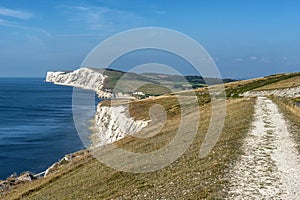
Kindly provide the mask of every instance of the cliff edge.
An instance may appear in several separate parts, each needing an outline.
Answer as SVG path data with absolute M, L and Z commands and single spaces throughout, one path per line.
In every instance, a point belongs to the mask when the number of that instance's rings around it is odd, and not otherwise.
M 105 82 L 108 77 L 108 76 L 89 68 L 81 68 L 71 72 L 64 72 L 60 71 L 56 72 L 47 72 L 46 78 L 46 82 L 52 82 L 59 85 L 71 86 L 95 91 L 99 97 L 100 98 L 110 98 L 113 96 L 111 92 L 105 90 L 104 87 Z
M 93 146 L 99 146 L 111 143 L 123 138 L 128 134 L 132 134 L 141 130 L 148 124 L 148 121 L 140 120 L 136 120 L 128 115 L 126 111 L 126 106 L 122 105 L 112 106 L 103 106 L 100 102 L 97 107 L 95 116 L 94 120 L 93 135 Z M 108 76 L 98 71 L 88 68 L 81 68 L 75 71 L 67 72 L 48 72 L 46 76 L 46 82 L 52 82 L 59 85 L 70 86 L 95 91 L 100 98 L 125 97 L 121 94 L 115 94 L 105 88 L 105 83 L 107 83 Z

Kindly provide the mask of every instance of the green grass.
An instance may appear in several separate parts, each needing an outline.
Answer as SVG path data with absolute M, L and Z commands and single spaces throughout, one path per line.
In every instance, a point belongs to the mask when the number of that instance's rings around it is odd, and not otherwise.
M 300 97 L 296 98 L 294 98 L 295 103 L 296 102 L 300 102 Z
M 263 87 L 256 88 L 255 90 L 267 90 L 282 89 L 294 87 L 300 86 L 300 73 L 294 73 L 296 74 L 293 74 L 297 76 L 294 76 L 294 77 L 279 81 L 275 83 L 263 86 Z M 297 75 L 298 74 L 298 77 Z
M 214 78 L 203 78 L 200 76 L 186 76 L 170 75 L 150 73 L 142 74 L 138 74 L 130 72 L 125 73 L 121 71 L 109 69 L 99 69 L 91 68 L 109 77 L 105 81 L 103 89 L 108 90 L 113 90 L 118 92 L 127 93 L 131 93 L 135 91 L 143 92 L 146 96 L 156 96 L 170 93 L 170 91 L 175 92 L 182 90 L 189 89 L 194 89 L 204 87 L 208 85 L 219 84 L 221 80 Z M 236 81 L 231 79 L 226 79 L 225 82 Z

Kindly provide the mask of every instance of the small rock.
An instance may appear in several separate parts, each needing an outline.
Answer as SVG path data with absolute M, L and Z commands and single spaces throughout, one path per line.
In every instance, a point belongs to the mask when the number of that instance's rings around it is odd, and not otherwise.
M 25 172 L 25 173 L 16 178 L 16 182 L 29 182 L 35 180 L 35 179 L 34 175 L 29 172 Z

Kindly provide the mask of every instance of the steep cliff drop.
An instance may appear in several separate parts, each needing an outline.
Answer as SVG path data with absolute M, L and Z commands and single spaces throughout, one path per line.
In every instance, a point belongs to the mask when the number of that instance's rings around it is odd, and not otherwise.
M 126 135 L 135 133 L 141 130 L 148 125 L 148 121 L 140 120 L 136 120 L 127 116 L 126 111 L 127 107 L 123 105 L 115 106 L 107 107 L 109 106 L 103 106 L 102 107 L 100 103 L 97 107 L 97 111 L 95 117 L 96 141 L 94 141 L 95 145 L 100 146 L 98 145 L 103 145 L 111 143 L 125 137 Z
M 99 146 L 111 143 L 123 138 L 127 135 L 132 134 L 141 130 L 148 125 L 149 121 L 140 120 L 136 120 L 128 115 L 126 112 L 126 106 L 122 105 L 103 106 L 100 102 L 97 107 L 94 124 L 93 131 L 94 129 L 93 138 L 93 146 Z M 71 86 L 95 91 L 99 98 L 114 98 L 119 96 L 123 97 L 125 96 L 114 94 L 110 91 L 105 89 L 105 82 L 108 77 L 102 73 L 88 68 L 81 68 L 75 71 L 67 72 L 48 72 L 46 78 L 46 82 L 52 82 L 59 85 Z
M 105 75 L 101 73 L 91 69 L 87 68 L 81 68 L 79 69 L 74 71 L 68 72 L 48 72 L 46 76 L 46 82 L 52 82 L 59 85 L 71 86 L 95 91 L 99 97 L 100 98 L 110 98 L 112 97 L 112 93 L 108 91 L 105 91 L 104 86 L 105 81 L 108 77 Z

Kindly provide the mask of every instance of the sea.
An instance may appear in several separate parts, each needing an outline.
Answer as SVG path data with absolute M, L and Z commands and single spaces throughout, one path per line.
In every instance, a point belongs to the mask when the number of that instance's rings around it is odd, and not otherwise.
M 74 123 L 72 111 L 72 87 L 62 86 L 44 82 L 44 78 L 0 78 L 0 179 L 4 179 L 13 174 L 19 174 L 25 171 L 29 171 L 33 173 L 38 173 L 44 171 L 55 162 L 57 162 L 67 154 L 83 149 L 90 134 L 89 126 L 90 126 L 89 120 L 93 117 L 94 113 L 89 113 L 83 114 L 83 121 L 82 126 L 86 132 L 83 136 L 79 137 Z

